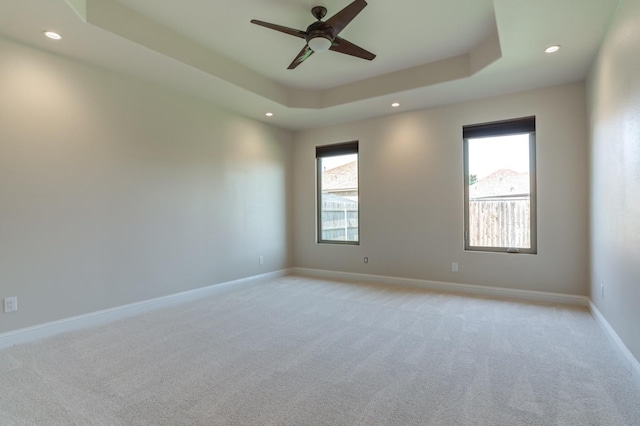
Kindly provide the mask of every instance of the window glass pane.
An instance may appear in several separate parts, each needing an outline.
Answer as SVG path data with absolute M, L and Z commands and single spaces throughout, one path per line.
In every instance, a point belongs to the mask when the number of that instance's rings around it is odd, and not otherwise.
M 319 241 L 359 242 L 358 213 L 358 154 L 349 154 L 318 158 L 320 195 L 319 200 Z
M 530 135 L 526 133 L 506 136 L 478 138 L 471 138 L 467 140 L 468 158 L 468 246 L 531 249 L 531 190 L 530 167 Z

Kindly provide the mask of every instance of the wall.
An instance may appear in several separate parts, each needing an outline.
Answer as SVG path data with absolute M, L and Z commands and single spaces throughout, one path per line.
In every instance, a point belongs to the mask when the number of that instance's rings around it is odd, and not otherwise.
M 589 106 L 591 135 L 590 147 L 591 251 L 591 277 L 590 298 L 624 342 L 636 359 L 640 359 L 640 230 L 640 2 L 633 0 L 623 0 L 620 4 L 588 79 Z M 604 285 L 604 297 L 602 297 L 600 285 Z
M 0 314 L 0 333 L 75 315 L 290 267 L 291 157 L 291 133 L 215 109 L 209 105 L 141 81 L 99 70 L 0 38 L 0 297 L 18 296 L 18 313 Z M 265 256 L 265 265 L 258 265 L 258 256 Z
M 584 84 L 573 84 L 401 114 L 329 128 L 297 133 L 295 138 L 294 187 L 294 239 L 295 266 L 300 267 L 379 275 L 581 295 L 586 295 L 588 290 L 587 183 L 587 132 Z M 530 115 L 537 116 L 538 255 L 466 252 L 463 248 L 463 173 L 462 126 Z M 316 245 L 315 226 L 315 145 L 360 140 L 360 226 L 361 244 L 357 246 Z M 451 272 L 451 262 L 459 262 L 460 272 Z M 363 256 L 369 257 L 369 264 L 363 264 Z

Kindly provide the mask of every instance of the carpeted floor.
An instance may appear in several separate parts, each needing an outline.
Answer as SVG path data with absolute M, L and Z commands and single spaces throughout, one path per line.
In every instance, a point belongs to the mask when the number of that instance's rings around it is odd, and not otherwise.
M 223 289 L 210 298 L 171 307 L 110 324 L 0 351 L 0 425 L 511 425 L 640 425 L 640 388 L 625 369 L 607 339 L 586 309 L 539 305 L 435 293 L 418 289 L 334 282 L 291 276 L 260 283 Z

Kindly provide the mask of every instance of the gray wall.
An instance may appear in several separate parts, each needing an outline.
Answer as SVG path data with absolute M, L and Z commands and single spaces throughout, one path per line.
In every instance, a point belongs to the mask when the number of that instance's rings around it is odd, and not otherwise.
M 298 267 L 380 275 L 582 295 L 588 293 L 587 132 L 584 85 L 579 83 L 401 114 L 329 128 L 297 133 L 295 138 L 294 187 L 294 207 L 295 225 L 294 264 Z M 463 251 L 463 176 L 462 125 L 528 116 L 537 116 L 538 255 L 467 252 Z M 318 245 L 315 234 L 315 196 L 314 151 L 315 145 L 360 140 L 360 168 L 361 244 L 357 246 Z M 451 272 L 451 262 L 459 262 L 460 273 Z M 363 264 L 363 256 L 369 256 L 369 264 Z
M 590 297 L 636 358 L 640 359 L 640 121 L 640 3 L 636 0 L 622 0 L 617 11 L 588 80 L 591 139 L 590 145 L 591 183 L 591 282 Z M 600 285 L 605 285 L 603 298 Z
M 141 81 L 96 69 L 0 38 L 0 298 L 18 295 L 19 311 L 0 315 L 0 333 L 62 318 L 290 267 L 291 217 L 291 133 L 218 110 L 209 105 Z M 265 265 L 259 265 L 258 256 L 265 256 Z

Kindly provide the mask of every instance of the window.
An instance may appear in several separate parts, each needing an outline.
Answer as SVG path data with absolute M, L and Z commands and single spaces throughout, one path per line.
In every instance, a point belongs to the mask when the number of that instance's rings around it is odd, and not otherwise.
M 317 211 L 318 243 L 359 244 L 358 174 L 358 141 L 316 147 L 317 181 Z
M 465 199 L 464 236 L 466 250 L 537 254 L 536 221 L 535 116 L 512 120 L 472 125 L 463 127 L 464 160 L 464 195 Z

